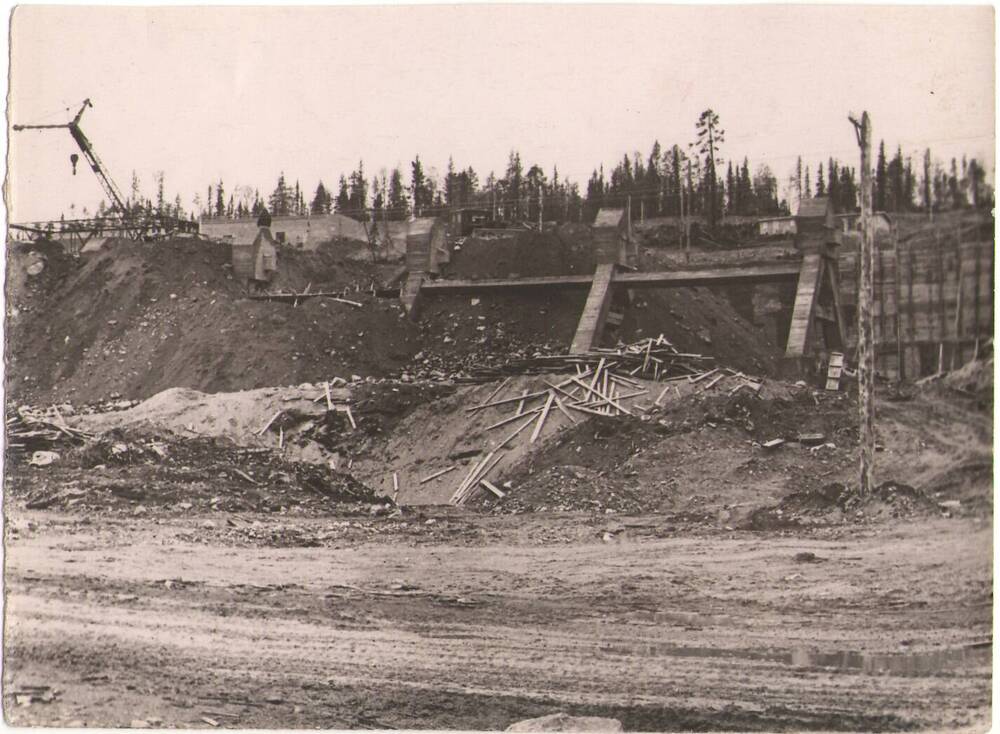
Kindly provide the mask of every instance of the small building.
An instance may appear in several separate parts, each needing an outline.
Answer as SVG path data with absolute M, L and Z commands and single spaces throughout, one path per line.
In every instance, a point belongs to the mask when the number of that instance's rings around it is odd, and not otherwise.
M 244 241 L 232 243 L 231 260 L 234 275 L 240 280 L 247 284 L 255 280 L 261 286 L 268 284 L 277 270 L 277 248 L 269 228 L 260 227 L 255 239 L 249 244 Z
M 853 212 L 844 214 L 834 215 L 842 232 L 847 233 L 854 231 L 860 231 L 860 222 L 861 216 L 860 212 Z M 872 220 L 875 233 L 887 232 L 891 231 L 892 224 L 892 220 L 886 212 L 874 212 L 872 216 Z
M 795 218 L 790 216 L 778 217 L 766 218 L 757 220 L 758 235 L 763 237 L 780 236 L 792 236 L 796 234 L 796 227 Z
M 449 221 L 452 234 L 456 236 L 468 236 L 477 228 L 488 227 L 491 222 L 490 214 L 489 210 L 478 208 L 464 207 L 451 210 L 449 217 Z

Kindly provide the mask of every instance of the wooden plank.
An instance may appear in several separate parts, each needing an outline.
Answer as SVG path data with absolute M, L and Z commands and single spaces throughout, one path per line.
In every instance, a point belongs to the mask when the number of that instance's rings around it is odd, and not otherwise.
M 525 399 L 528 394 L 528 390 L 523 390 L 521 399 L 518 404 L 517 411 L 517 415 L 522 415 L 524 411 L 524 407 Z
M 513 432 L 505 438 L 502 442 L 497 445 L 496 450 L 503 448 L 519 434 L 536 420 L 535 416 L 533 415 Z
M 418 484 L 424 484 L 452 471 L 458 467 L 453 465 L 441 470 L 440 470 L 425 478 L 419 480 Z
M 528 395 L 516 396 L 488 403 L 467 408 L 466 407 L 466 412 L 474 412 L 483 409 L 525 400 L 526 399 L 530 400 L 545 395 L 547 391 L 539 391 Z
M 478 406 L 480 408 L 486 407 L 486 404 L 489 404 L 509 382 L 511 378 L 507 376 L 501 383 L 488 397 L 484 400 L 482 405 Z
M 530 438 L 529 443 L 534 443 L 540 435 L 550 409 L 555 397 L 555 393 L 549 390 L 549 395 L 541 414 L 538 419 L 537 424 Z
M 555 289 L 582 289 L 591 287 L 593 275 L 571 275 L 569 276 L 547 276 L 499 279 L 463 280 L 447 280 L 425 281 L 422 285 L 421 291 L 425 294 L 449 293 L 462 294 L 470 294 L 513 289 L 524 289 L 543 288 L 548 290 Z
M 492 454 L 492 452 L 473 465 L 469 472 L 460 484 L 454 493 L 451 499 L 452 504 L 457 503 L 467 485 L 472 481 L 474 476 L 480 467 L 483 466 Z
M 542 411 L 543 407 L 539 407 L 525 413 L 516 413 L 486 427 L 484 430 L 491 430 L 495 428 L 501 427 L 519 419 L 520 418 L 526 415 L 534 415 Z
M 702 373 L 693 379 L 689 377 L 688 380 L 691 384 L 695 384 L 706 378 L 719 372 L 719 368 L 713 368 L 712 370 Z
M 282 414 L 283 410 L 277 411 L 257 433 L 258 436 L 262 435 L 278 417 Z
M 600 339 L 612 298 L 615 264 L 597 264 L 591 284 L 590 290 L 582 311 L 572 342 L 570 350 L 573 353 L 585 352 L 596 346 Z
M 786 358 L 802 358 L 808 353 L 810 346 L 809 338 L 812 326 L 814 308 L 817 298 L 822 270 L 824 265 L 822 256 L 817 253 L 808 253 L 803 256 L 798 282 L 785 354 Z
M 479 484 L 497 496 L 498 499 L 502 499 L 507 495 L 486 479 L 481 479 Z
M 566 409 L 564 405 L 560 399 L 557 396 L 555 399 L 555 405 L 571 422 L 575 423 L 576 421 L 572 416 Z
M 642 272 L 616 273 L 614 282 L 632 288 L 655 287 L 685 287 L 726 285 L 744 283 L 792 282 L 799 274 L 799 266 L 794 263 L 783 262 L 781 263 L 767 263 L 736 267 L 695 270 L 683 270 L 663 272 Z
M 705 385 L 702 389 L 703 391 L 707 391 L 710 389 L 721 380 L 728 376 L 725 374 L 720 374 L 712 380 Z

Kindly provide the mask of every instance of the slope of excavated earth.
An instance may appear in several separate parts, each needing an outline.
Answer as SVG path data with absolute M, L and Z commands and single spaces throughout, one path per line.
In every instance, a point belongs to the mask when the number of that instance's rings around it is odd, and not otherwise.
M 7 388 L 16 401 L 88 403 L 112 397 L 145 398 L 172 386 L 214 392 L 321 381 L 337 376 L 424 376 L 441 378 L 517 356 L 567 351 L 586 293 L 511 294 L 474 297 L 427 297 L 421 322 L 407 320 L 397 299 L 372 297 L 369 288 L 391 278 L 398 266 L 368 264 L 333 242 L 312 253 L 281 249 L 275 290 L 342 292 L 361 308 L 321 297 L 293 303 L 250 300 L 231 274 L 229 246 L 194 239 L 180 239 L 155 243 L 114 241 L 76 261 L 41 243 L 30 247 L 43 255 L 46 265 L 40 274 L 28 275 L 39 255 L 21 250 L 11 257 L 8 279 Z M 779 350 L 736 313 L 726 298 L 701 288 L 642 294 L 615 337 L 627 340 L 663 333 L 680 348 L 717 356 L 740 368 L 770 373 Z M 500 273 L 504 262 L 517 262 L 522 275 L 581 272 L 590 266 L 586 254 L 586 232 L 568 231 L 560 233 L 528 234 L 509 243 L 467 241 L 445 273 L 484 277 Z

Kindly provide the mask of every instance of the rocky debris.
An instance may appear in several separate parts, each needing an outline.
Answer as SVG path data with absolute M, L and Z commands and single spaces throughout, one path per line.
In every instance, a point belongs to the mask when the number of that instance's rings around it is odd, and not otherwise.
M 60 508 L 66 510 L 97 509 L 142 515 L 153 510 L 175 513 L 195 513 L 204 511 L 302 513 L 328 512 L 335 507 L 340 511 L 366 513 L 372 504 L 388 502 L 350 476 L 321 465 L 289 461 L 273 450 L 242 448 L 220 439 L 127 436 L 119 433 L 65 453 L 60 461 L 46 468 L 45 473 L 19 470 L 15 465 L 9 472 L 9 498 L 23 500 L 29 509 Z
M 53 454 L 53 449 L 80 445 L 94 436 L 89 433 L 68 426 L 56 409 L 56 417 L 51 418 L 47 415 L 26 407 L 8 413 L 6 420 L 6 450 L 13 455 L 33 454 L 33 464 L 40 466 L 52 463 L 43 457 L 35 458 L 40 454 Z
M 624 728 L 619 720 L 605 717 L 575 716 L 560 712 L 558 713 L 536 718 L 519 721 L 507 727 L 505 731 L 511 732 L 623 732 Z
M 13 689 L 5 686 L 4 697 L 12 700 L 15 705 L 25 707 L 38 703 L 42 703 L 47 704 L 56 701 L 59 697 L 61 691 L 48 685 L 20 685 Z
M 934 499 L 914 487 L 894 481 L 885 481 L 873 489 L 868 496 L 862 497 L 851 487 L 843 483 L 831 482 L 816 490 L 808 490 L 790 493 L 776 506 L 761 508 L 750 515 L 745 524 L 746 529 L 766 529 L 807 525 L 821 525 L 848 522 L 867 522 L 895 518 L 905 518 L 920 515 L 941 514 L 943 510 Z M 814 562 L 821 559 L 806 557 L 812 554 L 798 554 L 794 560 L 801 562 Z

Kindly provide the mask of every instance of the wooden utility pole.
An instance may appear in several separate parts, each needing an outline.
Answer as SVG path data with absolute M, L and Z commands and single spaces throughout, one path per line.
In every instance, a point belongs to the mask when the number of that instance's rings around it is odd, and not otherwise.
M 859 256 L 860 270 L 857 297 L 857 344 L 859 403 L 860 476 L 859 494 L 866 497 L 873 487 L 874 441 L 874 374 L 873 321 L 872 312 L 874 249 L 872 220 L 871 125 L 868 113 L 863 111 L 860 123 L 852 117 L 848 118 L 854 124 L 861 155 L 861 212 L 862 238 Z

